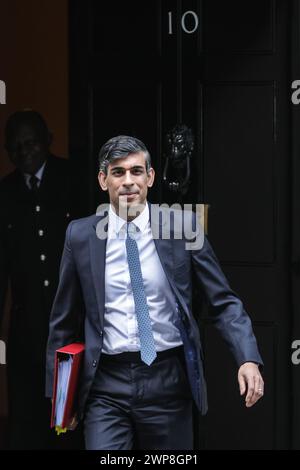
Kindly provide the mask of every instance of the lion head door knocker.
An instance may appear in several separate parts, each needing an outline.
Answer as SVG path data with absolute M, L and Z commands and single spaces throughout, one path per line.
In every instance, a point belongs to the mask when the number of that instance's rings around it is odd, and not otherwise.
M 166 146 L 165 156 L 166 160 L 163 173 L 163 181 L 171 191 L 179 193 L 183 195 L 187 193 L 190 181 L 190 160 L 194 147 L 194 138 L 191 129 L 184 125 L 176 125 L 166 136 L 165 148 Z

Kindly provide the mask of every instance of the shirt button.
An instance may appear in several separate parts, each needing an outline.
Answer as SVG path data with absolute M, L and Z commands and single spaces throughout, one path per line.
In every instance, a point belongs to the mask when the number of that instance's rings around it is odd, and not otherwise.
M 97 363 L 96 359 L 95 361 L 94 359 L 92 365 L 94 367 L 96 367 Z
M 99 334 L 101 338 L 103 335 L 103 331 L 101 330 Z
M 40 206 L 36 206 L 35 208 L 36 212 L 40 212 Z
M 40 257 L 41 261 L 45 261 L 46 257 L 44 254 L 40 254 L 42 255 Z
M 47 287 L 48 287 L 50 283 L 49 284 L 49 280 L 44 280 L 44 286 Z
M 43 230 L 39 230 L 38 233 L 38 234 L 40 237 L 44 235 L 44 231 Z

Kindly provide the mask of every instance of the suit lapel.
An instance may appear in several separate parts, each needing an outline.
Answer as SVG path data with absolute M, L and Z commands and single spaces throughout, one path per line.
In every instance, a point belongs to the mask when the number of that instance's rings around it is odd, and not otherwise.
M 153 237 L 157 252 L 168 281 L 177 301 L 181 304 L 183 308 L 186 312 L 188 316 L 188 312 L 185 303 L 176 285 L 174 273 L 175 250 L 174 237 L 174 229 L 170 227 L 170 232 L 168 237 L 164 239 L 162 235 L 164 231 L 166 220 L 164 223 L 161 219 L 157 214 L 157 209 L 155 205 L 149 204 L 149 208 L 150 220 L 151 227 L 154 237 Z M 168 233 L 168 230 L 165 231 Z
M 99 311 L 101 328 L 103 329 L 104 318 L 105 298 L 105 272 L 106 250 L 106 245 L 107 239 L 102 239 L 98 238 L 96 231 L 96 223 L 94 227 L 94 232 L 90 236 L 89 240 L 90 254 L 90 260 L 93 282 Z
M 148 203 L 149 207 L 150 221 L 151 229 L 153 234 L 153 238 L 159 258 L 163 268 L 168 280 L 172 283 L 174 279 L 173 260 L 174 260 L 173 245 L 173 239 L 172 235 L 165 240 L 162 236 L 163 230 L 165 223 L 158 215 L 157 209 L 155 205 Z
M 14 175 L 14 186 L 15 184 L 14 193 L 14 198 L 21 202 L 21 203 L 30 199 L 30 191 L 27 185 L 26 184 L 24 175 L 18 170 L 15 170 Z

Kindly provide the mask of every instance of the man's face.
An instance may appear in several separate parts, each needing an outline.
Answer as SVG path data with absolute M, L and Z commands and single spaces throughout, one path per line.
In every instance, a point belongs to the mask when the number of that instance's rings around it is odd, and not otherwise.
M 11 140 L 7 145 L 7 149 L 9 157 L 13 164 L 24 173 L 35 174 L 45 161 L 49 153 L 50 137 L 48 142 L 45 142 L 45 140 L 34 126 L 28 124 L 24 124 L 17 127 Z
M 125 209 L 127 213 L 129 211 L 127 210 L 134 211 L 135 206 L 145 205 L 147 196 L 148 188 L 152 186 L 153 184 L 155 173 L 152 167 L 147 174 L 145 155 L 143 152 L 129 154 L 127 157 L 115 160 L 108 165 L 107 175 L 100 170 L 98 178 L 101 188 L 109 193 L 110 202 L 118 215 L 121 209 Z

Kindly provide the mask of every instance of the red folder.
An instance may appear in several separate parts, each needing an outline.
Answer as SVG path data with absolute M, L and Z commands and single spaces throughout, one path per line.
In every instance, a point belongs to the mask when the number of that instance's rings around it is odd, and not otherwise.
M 51 427 L 56 426 L 56 403 L 57 397 L 58 375 L 59 362 L 72 356 L 72 363 L 69 378 L 67 384 L 65 404 L 63 411 L 63 418 L 60 426 L 64 428 L 68 427 L 75 415 L 76 409 L 76 401 L 78 389 L 78 384 L 83 354 L 85 347 L 83 343 L 72 343 L 57 350 L 55 354 L 54 382 L 53 389 L 53 397 L 51 419 Z

